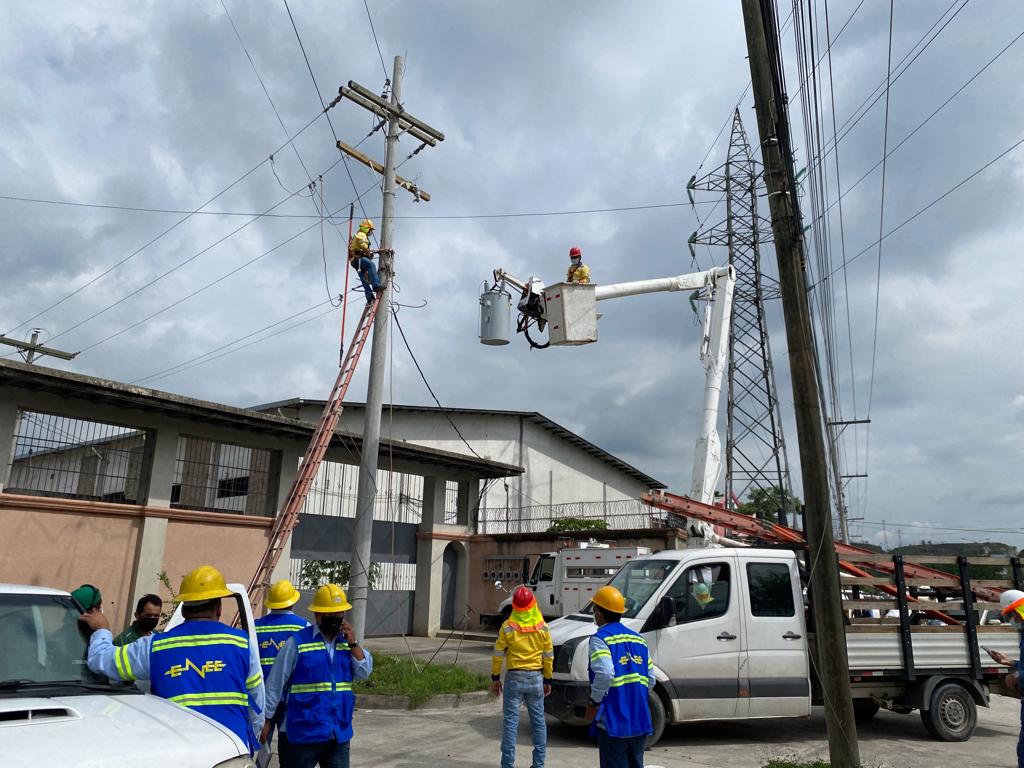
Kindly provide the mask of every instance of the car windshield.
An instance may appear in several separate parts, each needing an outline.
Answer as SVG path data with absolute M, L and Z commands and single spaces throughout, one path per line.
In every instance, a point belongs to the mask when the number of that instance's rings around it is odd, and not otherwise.
M 624 618 L 634 618 L 653 594 L 678 564 L 675 560 L 635 560 L 624 565 L 612 579 L 610 585 L 616 587 L 624 596 L 626 609 Z
M 91 689 L 98 686 L 115 691 L 118 687 L 109 684 L 106 679 L 89 671 L 86 665 L 86 631 L 78 621 L 79 610 L 70 597 L 57 595 L 0 594 L 0 663 L 0 695 L 23 694 L 26 689 L 63 687 L 77 689 L 87 686 Z

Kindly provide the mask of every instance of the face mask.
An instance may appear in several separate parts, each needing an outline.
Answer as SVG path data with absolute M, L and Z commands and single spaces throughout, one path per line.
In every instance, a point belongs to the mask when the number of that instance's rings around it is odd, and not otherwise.
M 579 266 L 581 262 L 581 258 L 572 258 L 571 262 L 573 266 Z
M 340 630 L 342 619 L 341 615 L 337 614 L 325 614 L 320 616 L 319 627 L 322 633 L 329 635 L 337 635 Z
M 151 632 L 155 629 L 159 622 L 159 617 L 150 617 L 144 616 L 137 619 L 137 624 L 139 629 L 144 632 Z

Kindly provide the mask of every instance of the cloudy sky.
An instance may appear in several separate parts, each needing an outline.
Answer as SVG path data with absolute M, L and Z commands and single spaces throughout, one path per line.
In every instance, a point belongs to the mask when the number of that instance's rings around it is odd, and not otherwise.
M 239 405 L 327 393 L 337 362 L 338 312 L 328 312 L 323 257 L 332 294 L 342 289 L 344 240 L 337 227 L 321 224 L 303 186 L 323 173 L 317 199 L 346 216 L 356 186 L 367 214 L 378 218 L 382 198 L 368 169 L 340 164 L 331 133 L 283 3 L 224 0 L 283 123 L 283 129 L 220 3 L 16 3 L 0 3 L 0 195 L 154 209 L 157 213 L 0 200 L 0 260 L 4 268 L 0 331 L 21 338 L 38 325 L 56 347 L 83 352 L 67 369 Z M 677 274 L 695 269 L 685 243 L 700 217 L 718 221 L 707 205 L 571 215 L 556 212 L 686 203 L 685 189 L 749 80 L 739 0 L 668 0 L 635 6 L 611 2 L 519 3 L 369 1 L 387 72 L 395 54 L 405 55 L 404 105 L 447 135 L 444 144 L 416 155 L 399 171 L 433 195 L 428 204 L 399 195 L 395 243 L 403 327 L 435 390 L 445 405 L 538 410 L 682 491 L 688 486 L 702 384 L 693 316 L 684 295 L 653 295 L 602 305 L 601 342 L 585 347 L 531 352 L 520 339 L 501 349 L 477 344 L 478 292 L 494 267 L 559 280 L 569 245 L 580 245 L 598 283 Z M 878 542 L 886 519 L 890 543 L 991 538 L 1024 544 L 1024 536 L 950 529 L 1021 529 L 1024 393 L 1021 337 L 1024 147 L 1009 153 L 886 239 L 878 263 L 880 169 L 842 199 L 847 272 L 836 271 L 837 365 L 844 418 L 871 418 L 873 426 L 847 432 L 845 472 L 871 475 L 848 486 L 858 533 Z M 888 159 L 883 230 L 888 232 L 1024 138 L 1024 104 L 1018 78 L 1024 64 L 1024 11 L 1016 0 L 897 2 L 892 37 L 893 66 L 941 30 L 891 87 L 888 134 L 891 150 L 1003 49 L 1009 47 Z M 362 2 L 294 2 L 290 6 L 324 100 L 351 78 L 378 91 L 386 78 Z M 889 3 L 834 0 L 828 6 L 832 54 L 836 122 L 841 128 L 886 77 Z M 839 174 L 845 190 L 882 159 L 884 98 L 839 141 Z M 797 454 L 784 338 L 776 305 L 768 309 L 791 461 Z M 400 343 L 392 367 L 394 401 L 429 404 L 430 398 Z M 354 145 L 374 127 L 371 116 L 346 101 L 329 112 L 337 135 Z M 799 166 L 807 163 L 792 32 L 784 46 Z M 831 210 L 833 267 L 843 263 L 837 207 Z M 360 148 L 382 160 L 383 136 L 378 132 Z M 726 261 L 725 252 L 700 250 L 700 267 Z M 715 144 L 703 172 L 722 162 L 725 138 Z M 750 131 L 757 127 L 749 95 L 739 107 Z M 829 201 L 835 200 L 835 158 L 829 155 Z M 168 369 L 217 349 L 201 366 Z M 832 111 L 823 79 L 826 130 L 831 135 Z M 356 400 L 365 394 L 365 371 L 350 390 Z M 537 214 L 511 218 L 457 218 L 504 213 Z M 182 217 L 233 184 L 198 215 Z M 417 147 L 407 138 L 399 146 L 402 160 Z

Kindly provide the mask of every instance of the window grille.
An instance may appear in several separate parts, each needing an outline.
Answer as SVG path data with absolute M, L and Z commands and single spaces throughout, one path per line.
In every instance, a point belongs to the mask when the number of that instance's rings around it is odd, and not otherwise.
M 181 436 L 178 441 L 174 480 L 171 492 L 171 507 L 233 513 L 256 516 L 272 516 L 275 510 L 276 472 L 273 468 L 274 458 L 272 450 L 219 442 L 190 436 Z
M 147 433 L 131 427 L 26 410 L 19 410 L 14 439 L 14 447 L 5 492 L 137 504 L 145 496 L 141 484 Z

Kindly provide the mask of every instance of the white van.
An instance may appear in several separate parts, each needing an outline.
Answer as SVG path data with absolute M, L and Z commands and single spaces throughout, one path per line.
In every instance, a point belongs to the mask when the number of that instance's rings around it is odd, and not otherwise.
M 79 609 L 67 592 L 42 587 L 0 584 L 0 719 L 0 747 L 5 767 L 65 766 L 79 768 L 121 765 L 143 765 L 149 768 L 255 768 L 247 748 L 230 730 L 199 713 L 143 692 L 134 686 L 112 682 L 89 671 L 85 663 L 87 644 L 78 621 Z M 250 633 L 250 642 L 255 642 L 251 613 L 241 585 L 228 585 L 235 593 Z

